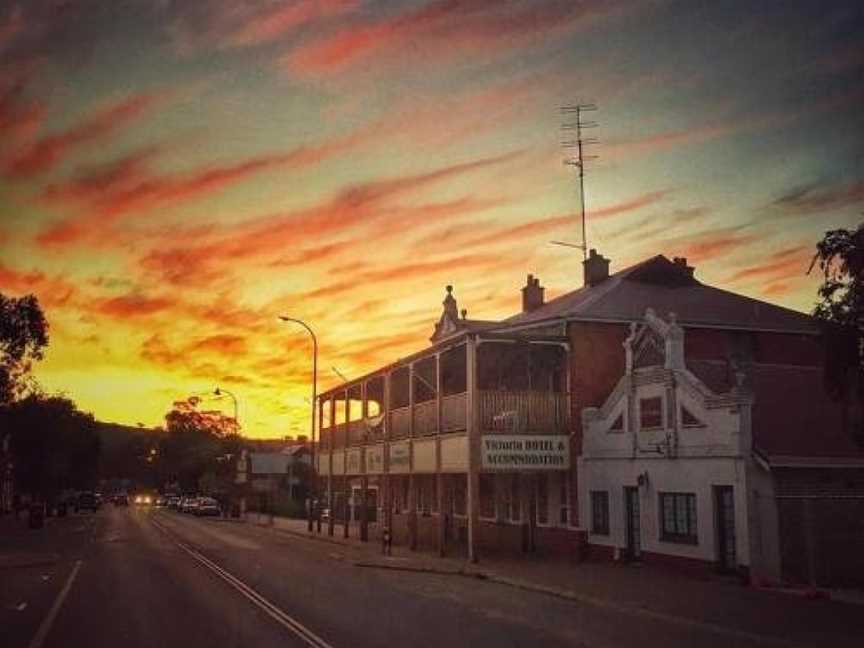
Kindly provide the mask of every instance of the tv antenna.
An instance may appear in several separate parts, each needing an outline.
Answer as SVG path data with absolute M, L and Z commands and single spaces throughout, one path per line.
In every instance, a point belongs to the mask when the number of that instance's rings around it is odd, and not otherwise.
M 565 139 L 561 141 L 561 146 L 566 149 L 575 149 L 575 155 L 565 159 L 563 163 L 578 168 L 579 189 L 581 212 L 581 231 L 582 237 L 581 244 L 575 244 L 558 241 L 552 241 L 553 244 L 577 248 L 583 250 L 583 259 L 587 259 L 586 213 L 585 202 L 584 182 L 585 162 L 597 159 L 598 155 L 586 155 L 584 150 L 587 146 L 599 144 L 599 140 L 592 137 L 584 137 L 583 130 L 598 127 L 597 121 L 584 120 L 584 113 L 598 111 L 597 105 L 590 103 L 578 103 L 561 106 L 560 111 L 568 121 L 562 123 L 561 130 L 564 135 L 571 137 L 575 134 L 575 139 Z

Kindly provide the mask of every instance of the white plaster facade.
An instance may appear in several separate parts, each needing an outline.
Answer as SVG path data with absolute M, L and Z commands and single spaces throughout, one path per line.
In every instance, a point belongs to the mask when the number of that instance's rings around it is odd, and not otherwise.
M 668 323 L 649 310 L 642 325 L 632 325 L 630 337 L 624 342 L 627 360 L 626 372 L 602 407 L 583 409 L 583 450 L 578 462 L 580 512 L 591 544 L 612 547 L 614 555 L 637 557 L 648 552 L 721 564 L 730 569 L 751 568 L 754 556 L 760 565 L 766 562 L 765 554 L 772 554 L 771 539 L 764 538 L 765 530 L 772 528 L 773 495 L 758 492 L 770 485 L 771 479 L 759 479 L 762 469 L 753 460 L 751 450 L 751 395 L 740 386 L 724 394 L 715 394 L 685 366 L 683 332 L 671 314 Z M 695 524 L 690 513 L 682 513 L 685 528 L 696 530 L 681 537 L 664 532 L 660 497 L 664 494 L 687 494 L 679 500 L 691 509 L 695 495 Z M 722 487 L 734 506 L 734 528 L 721 541 L 720 536 L 733 517 L 732 512 L 720 523 Z M 608 493 L 608 534 L 603 527 L 602 494 L 599 498 L 599 533 L 595 520 L 592 492 Z M 628 509 L 627 487 L 630 491 L 631 508 L 638 504 L 638 513 Z M 733 554 L 723 552 L 734 536 Z M 747 499 L 759 501 L 755 507 Z

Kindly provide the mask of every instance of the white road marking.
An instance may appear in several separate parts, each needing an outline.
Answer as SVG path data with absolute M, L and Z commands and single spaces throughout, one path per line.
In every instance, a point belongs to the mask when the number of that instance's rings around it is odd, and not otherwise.
M 285 628 L 289 630 L 313 648 L 333 648 L 333 646 L 268 600 L 251 587 L 194 549 L 178 539 L 169 529 L 151 518 L 152 524 L 200 564 L 206 567 L 238 591 L 245 597 Z
M 77 560 L 66 582 L 54 602 L 46 617 L 43 620 L 38 629 L 36 634 L 29 644 L 29 648 L 40 648 L 47 636 L 52 626 L 54 621 L 62 606 L 82 565 L 82 560 Z

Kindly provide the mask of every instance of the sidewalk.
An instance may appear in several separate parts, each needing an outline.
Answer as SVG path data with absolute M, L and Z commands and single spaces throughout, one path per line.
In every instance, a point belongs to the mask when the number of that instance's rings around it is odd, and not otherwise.
M 55 552 L 41 552 L 32 550 L 39 544 L 39 530 L 29 529 L 27 515 L 23 514 L 19 520 L 13 514 L 0 516 L 0 570 L 14 568 L 41 566 L 56 563 L 59 559 L 59 555 Z
M 464 576 L 485 580 L 519 589 L 565 598 L 584 605 L 609 608 L 682 626 L 698 626 L 730 637 L 774 645 L 839 645 L 859 646 L 864 632 L 864 615 L 860 606 L 836 601 L 793 596 L 774 590 L 758 589 L 741 584 L 736 580 L 714 577 L 697 578 L 654 565 L 616 564 L 605 562 L 570 563 L 565 560 L 530 556 L 498 556 L 483 554 L 476 565 L 457 557 L 439 558 L 435 552 L 411 551 L 404 547 L 394 545 L 391 556 L 382 555 L 380 542 L 363 542 L 356 538 L 359 529 L 351 528 L 352 537 L 343 538 L 343 526 L 336 525 L 333 537 L 327 535 L 327 524 L 322 524 L 322 534 L 308 533 L 306 520 L 274 518 L 272 524 L 250 513 L 248 523 L 270 526 L 277 531 L 350 549 L 344 557 L 357 567 L 400 570 Z

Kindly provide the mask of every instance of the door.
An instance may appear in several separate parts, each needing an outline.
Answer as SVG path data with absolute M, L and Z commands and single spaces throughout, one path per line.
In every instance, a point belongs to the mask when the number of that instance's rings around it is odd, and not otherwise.
M 737 567 L 735 532 L 734 494 L 732 486 L 714 486 L 716 532 L 717 536 L 717 558 L 719 568 L 723 571 L 734 571 Z
M 641 535 L 640 520 L 640 504 L 638 487 L 625 487 L 624 491 L 625 503 L 625 522 L 627 549 L 628 557 L 635 560 L 641 558 L 641 544 L 640 539 Z

